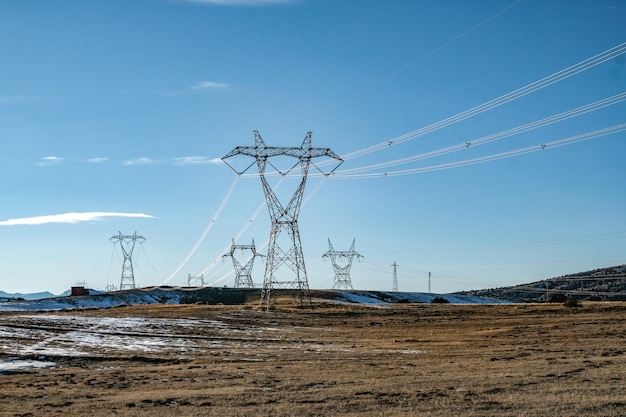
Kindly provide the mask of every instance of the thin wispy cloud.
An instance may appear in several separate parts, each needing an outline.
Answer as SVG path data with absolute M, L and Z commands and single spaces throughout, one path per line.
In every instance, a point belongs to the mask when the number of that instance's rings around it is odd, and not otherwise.
M 55 166 L 59 164 L 59 163 L 63 161 L 63 158 L 54 156 L 50 156 L 46 157 L 40 158 L 40 162 L 37 165 L 42 167 Z
M 144 157 L 140 157 L 142 158 L 131 159 L 133 160 L 128 160 L 122 163 L 125 166 L 148 165 L 155 163 L 156 161 L 150 158 Z
M 34 100 L 34 98 L 32 97 L 20 96 L 4 96 L 0 95 L 0 105 L 5 104 L 7 104 L 20 103 Z
M 109 217 L 143 218 L 156 218 L 148 214 L 138 213 L 101 212 L 83 212 L 81 213 L 68 213 L 30 217 L 5 220 L 6 221 L 0 221 L 0 226 L 31 225 L 38 225 L 54 223 L 66 223 L 70 224 L 93 221 L 99 221 Z
M 218 164 L 224 162 L 219 158 L 212 158 L 204 156 L 190 156 L 186 157 L 180 157 L 174 159 L 174 165 L 181 166 L 193 165 L 212 164 Z
M 103 163 L 109 160 L 105 157 L 94 157 L 92 158 L 87 159 L 87 162 L 90 163 L 96 164 Z
M 292 4 L 297 2 L 297 0 L 178 0 L 178 2 L 183 3 L 191 3 L 210 6 L 260 6 L 273 5 L 288 4 Z
M 229 87 L 229 85 L 225 83 L 220 82 L 208 81 L 202 81 L 190 87 L 190 90 L 197 91 L 215 90 L 220 89 L 225 89 Z
M 230 88 L 230 84 L 222 82 L 212 81 L 200 81 L 195 84 L 177 90 L 163 91 L 154 92 L 160 95 L 168 97 L 175 97 L 201 93 L 207 93 L 213 91 L 222 90 L 226 90 Z

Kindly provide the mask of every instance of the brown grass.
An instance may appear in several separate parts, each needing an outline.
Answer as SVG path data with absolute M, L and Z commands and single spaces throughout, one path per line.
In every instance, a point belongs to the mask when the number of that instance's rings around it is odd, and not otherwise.
M 167 330 L 177 336 L 190 338 L 204 348 L 188 357 L 171 352 L 160 354 L 95 352 L 87 357 L 56 357 L 57 368 L 0 374 L 0 416 L 208 416 L 440 416 L 620 416 L 626 414 L 626 332 L 624 304 L 586 303 L 576 310 L 560 305 L 387 305 L 383 308 L 318 303 L 307 309 L 281 304 L 267 313 L 255 305 L 241 306 L 160 305 L 127 307 L 104 310 L 61 313 L 78 316 L 189 318 L 226 321 L 232 329 L 258 328 L 258 332 L 223 333 L 209 325 Z M 17 316 L 1 315 L 0 325 L 19 326 L 24 321 Z M 15 352 L 0 352 L 0 358 L 10 356 Z

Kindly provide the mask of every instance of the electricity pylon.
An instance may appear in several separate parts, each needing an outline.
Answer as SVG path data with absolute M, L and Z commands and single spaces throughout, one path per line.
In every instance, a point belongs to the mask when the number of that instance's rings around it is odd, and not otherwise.
M 117 235 L 111 237 L 110 239 L 114 244 L 119 243 L 123 254 L 124 259 L 123 261 L 120 285 L 119 290 L 129 289 L 135 289 L 134 273 L 132 261 L 133 250 L 137 241 L 143 243 L 146 239 L 142 236 L 138 236 L 136 230 L 133 235 L 123 235 L 121 232 Z
M 350 275 L 350 271 L 354 257 L 358 259 L 362 258 L 362 255 L 358 254 L 354 249 L 355 245 L 355 240 L 354 238 L 349 251 L 335 251 L 329 238 L 328 240 L 329 250 L 321 257 L 326 258 L 330 258 L 334 269 L 335 275 L 332 289 L 347 289 L 352 290 L 353 288 Z M 343 265 L 338 264 L 338 260 L 344 259 Z
M 254 284 L 252 278 L 252 271 L 255 257 L 263 255 L 256 252 L 254 238 L 251 245 L 236 245 L 233 238 L 230 252 L 222 256 L 224 257 L 231 257 L 235 271 L 235 277 L 234 288 L 254 288 Z M 244 256 L 247 251 L 251 251 L 251 256 L 248 258 Z M 240 255 L 239 258 L 235 255 L 238 250 Z
M 196 276 L 192 277 L 189 273 L 187 283 L 188 283 L 188 287 L 191 287 L 192 282 L 200 282 L 200 287 L 203 287 L 204 285 L 204 274 L 199 275 L 201 276 Z
M 399 291 L 398 287 L 397 268 L 399 265 L 394 261 L 393 265 L 392 263 L 393 269 L 393 275 L 392 290 L 393 292 L 397 292 Z
M 261 305 L 265 303 L 269 309 L 274 290 L 282 289 L 295 293 L 296 300 L 299 304 L 310 303 L 309 289 L 298 223 L 298 219 L 309 168 L 312 164 L 321 174 L 329 175 L 344 161 L 328 148 L 311 148 L 311 132 L 308 132 L 300 147 L 274 147 L 266 146 L 258 131 L 254 131 L 255 141 L 255 146 L 238 146 L 221 159 L 240 176 L 253 166 L 254 162 L 240 172 L 225 160 L 240 155 L 254 158 L 257 166 L 271 221 L 271 226 L 261 300 Z M 299 185 L 287 205 L 283 206 L 269 184 L 265 176 L 265 172 L 267 163 L 283 176 L 290 174 L 296 167 L 300 167 L 301 179 Z M 331 171 L 324 172 L 312 162 L 312 159 L 322 157 L 330 158 L 339 161 Z M 268 160 L 275 157 L 283 157 L 294 158 L 298 160 L 294 165 L 285 169 L 279 169 Z M 280 268 L 290 270 L 293 275 L 286 277 L 278 273 Z

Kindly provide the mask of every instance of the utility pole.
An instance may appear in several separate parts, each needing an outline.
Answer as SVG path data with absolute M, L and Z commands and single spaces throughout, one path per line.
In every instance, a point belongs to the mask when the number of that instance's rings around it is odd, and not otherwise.
M 309 168 L 312 165 L 324 175 L 329 175 L 344 161 L 328 148 L 311 148 L 311 131 L 307 134 L 300 147 L 271 147 L 266 145 L 258 131 L 254 131 L 255 141 L 255 146 L 238 146 L 221 159 L 240 176 L 255 164 L 253 163 L 240 172 L 226 161 L 230 158 L 240 155 L 254 158 L 264 192 L 271 221 L 267 258 L 261 298 L 261 304 L 265 304 L 269 308 L 274 290 L 280 289 L 295 293 L 296 300 L 299 304 L 310 303 L 309 288 L 298 224 L 298 219 Z M 267 163 L 284 177 L 291 173 L 299 166 L 301 176 L 300 183 L 287 205 L 283 206 L 269 184 L 265 176 L 265 172 Z M 321 157 L 326 157 L 338 161 L 335 167 L 326 173 L 311 161 Z M 295 158 L 298 162 L 290 167 L 281 170 L 271 163 L 270 159 L 275 157 L 288 158 Z M 278 272 L 282 267 L 291 277 L 280 276 Z
M 138 236 L 136 230 L 133 235 L 123 235 L 121 232 L 117 235 L 111 237 L 110 239 L 114 244 L 119 243 L 124 257 L 122 267 L 121 280 L 119 290 L 130 289 L 134 289 L 135 287 L 134 273 L 132 261 L 132 257 L 135 245 L 138 240 L 142 244 L 146 239 L 142 236 Z
M 329 238 L 328 240 L 329 249 L 323 256 L 323 258 L 330 258 L 334 269 L 335 275 L 333 286 L 332 289 L 347 289 L 352 290 L 353 288 L 350 276 L 350 270 L 354 257 L 358 259 L 362 258 L 362 255 L 358 254 L 354 249 L 355 245 L 355 240 L 354 238 L 349 251 L 335 251 Z M 338 264 L 338 260 L 344 259 L 344 264 L 342 265 Z
M 397 272 L 397 268 L 399 265 L 394 261 L 393 265 L 392 263 L 393 269 L 393 275 L 392 290 L 393 292 L 397 292 L 399 291 L 398 286 Z
M 251 245 L 236 245 L 233 238 L 230 252 L 222 256 L 224 257 L 231 257 L 235 271 L 235 277 L 234 288 L 254 288 L 254 284 L 252 278 L 252 271 L 255 257 L 260 256 L 264 256 L 256 252 L 254 238 Z M 242 257 L 247 251 L 251 251 L 251 256 L 248 258 Z M 235 255 L 238 250 L 239 252 L 239 258 Z
M 428 272 L 428 293 L 431 293 L 431 272 Z

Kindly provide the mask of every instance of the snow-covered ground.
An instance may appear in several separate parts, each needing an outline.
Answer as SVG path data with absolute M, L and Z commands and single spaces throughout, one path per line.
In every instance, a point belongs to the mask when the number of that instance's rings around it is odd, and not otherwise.
M 431 303 L 436 298 L 442 298 L 453 304 L 503 304 L 510 303 L 510 301 L 505 300 L 472 296 L 466 296 L 442 294 L 422 293 L 383 292 L 375 291 L 345 291 L 338 293 L 344 302 L 363 304 L 380 304 L 404 302 L 413 303 Z
M 56 363 L 45 360 L 45 358 L 41 358 L 41 360 L 21 360 L 17 358 L 12 357 L 7 359 L 6 361 L 0 360 L 0 372 L 14 371 L 18 371 L 28 369 L 36 369 L 48 367 L 52 367 L 56 366 Z
M 99 308 L 109 308 L 123 305 L 144 304 L 179 304 L 183 292 L 178 291 L 152 290 L 143 291 L 139 290 L 135 292 L 124 292 L 74 297 L 69 296 L 32 300 L 13 300 L 0 302 L 0 312 L 41 311 L 70 310 L 76 309 Z
M 284 339 L 284 329 L 279 332 L 271 324 L 277 312 L 237 311 L 220 315 L 217 319 L 209 320 L 186 318 L 175 319 L 132 317 L 93 317 L 89 315 L 73 314 L 72 310 L 108 308 L 122 305 L 139 304 L 180 303 L 185 291 L 173 289 L 149 289 L 134 291 L 88 296 L 0 302 L 0 373 L 56 366 L 54 361 L 60 358 L 76 358 L 92 356 L 114 357 L 118 356 L 139 355 L 178 358 L 191 358 L 199 353 L 219 349 L 233 352 L 242 351 L 253 352 L 260 340 L 272 340 L 278 342 Z M 326 300 L 341 303 L 357 303 L 382 308 L 393 303 L 431 303 L 436 296 L 444 298 L 451 303 L 476 304 L 494 304 L 506 301 L 476 297 L 417 293 L 405 293 L 370 291 L 332 291 Z M 312 345 L 306 347 L 312 351 L 332 347 Z M 399 351 L 400 354 L 419 354 L 419 351 Z M 263 360 L 253 355 L 249 360 Z M 306 344 L 297 344 L 298 349 L 304 348 Z
M 230 315 L 226 314 L 214 320 L 183 318 L 172 319 L 135 317 L 95 317 L 65 313 L 10 314 L 0 315 L 0 373 L 12 370 L 56 366 L 53 361 L 62 358 L 101 357 L 108 358 L 138 356 L 180 359 L 189 359 L 216 349 L 234 352 L 255 350 L 255 346 L 264 341 L 281 341 L 290 330 L 281 330 L 281 335 L 273 328 L 256 319 L 257 312 L 251 311 Z M 243 313 L 251 317 L 242 317 Z

